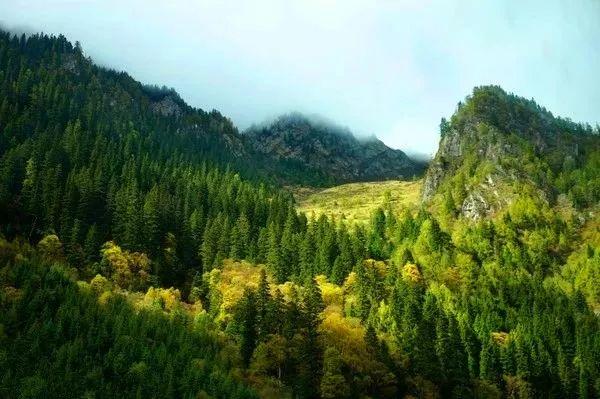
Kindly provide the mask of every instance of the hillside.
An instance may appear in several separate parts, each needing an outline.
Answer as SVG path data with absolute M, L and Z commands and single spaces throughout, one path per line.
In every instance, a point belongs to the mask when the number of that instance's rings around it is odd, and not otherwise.
M 348 130 L 324 121 L 298 114 L 290 114 L 279 117 L 271 123 L 265 125 L 252 127 L 245 132 L 248 142 L 259 153 L 276 160 L 281 173 L 289 180 L 297 180 L 299 176 L 315 176 L 319 178 L 315 181 L 331 185 L 346 182 L 366 181 L 410 178 L 423 172 L 424 165 L 407 157 L 402 151 L 391 149 L 375 137 L 358 139 Z
M 221 115 L 190 108 L 171 90 L 143 86 L 125 74 L 99 68 L 64 38 L 39 35 L 16 37 L 0 33 L 0 398 L 114 397 L 286 398 L 592 398 L 600 396 L 600 317 L 600 272 L 597 131 L 554 117 L 534 103 L 492 87 L 476 88 L 448 122 L 442 123 L 441 147 L 423 183 L 424 204 L 418 202 L 419 181 L 386 181 L 344 185 L 298 197 L 302 209 L 320 214 L 316 219 L 299 212 L 292 194 L 274 183 L 290 181 L 324 185 L 336 180 L 326 169 L 311 170 L 303 160 L 304 147 L 298 147 L 298 161 L 261 153 Z M 306 149 L 332 155 L 336 174 L 341 173 L 348 153 L 328 152 L 341 143 L 367 151 L 357 140 L 340 131 L 318 134 Z M 290 135 L 305 144 L 312 128 L 300 120 Z M 473 214 L 470 198 L 484 198 L 484 209 Z M 341 212 L 362 223 L 342 222 Z M 322 159 L 308 159 L 323 168 Z
M 8 33 L 0 31 L 3 95 L 0 111 L 0 120 L 3 136 L 0 148 L 0 154 L 31 139 L 35 139 L 54 129 L 62 133 L 66 121 L 78 121 L 81 129 L 93 129 L 115 141 L 122 140 L 129 133 L 140 135 L 145 139 L 138 147 L 129 151 L 140 150 L 149 153 L 173 154 L 178 153 L 182 160 L 200 162 L 199 160 L 221 163 L 244 164 L 248 157 L 236 129 L 229 120 L 216 111 L 207 112 L 190 107 L 171 89 L 143 85 L 125 73 L 99 67 L 83 54 L 82 49 L 71 44 L 63 37 L 50 37 L 41 35 L 13 37 Z M 46 114 L 43 110 L 55 110 Z
M 534 102 L 505 92 L 497 86 L 482 86 L 474 89 L 472 94 L 459 104 L 456 113 L 447 121 L 442 119 L 440 144 L 436 155 L 432 161 L 425 177 L 422 196 L 426 202 L 442 203 L 469 218 L 476 219 L 493 214 L 504 208 L 524 192 L 533 192 L 550 204 L 555 204 L 559 198 L 567 200 L 575 207 L 584 208 L 600 201 L 600 132 L 590 127 L 555 117 L 548 111 Z
M 187 105 L 174 90 L 163 87 L 143 85 L 127 74 L 100 67 L 84 55 L 82 49 L 74 46 L 63 37 L 51 38 L 41 35 L 17 38 L 0 31 L 3 68 L 3 98 L 0 104 L 0 124 L 4 138 L 0 143 L 0 155 L 30 140 L 48 136 L 53 129 L 62 136 L 69 121 L 77 130 L 71 140 L 79 139 L 79 131 L 94 130 L 98 137 L 107 137 L 110 145 L 119 146 L 108 151 L 116 152 L 127 151 L 135 155 L 148 154 L 159 156 L 163 160 L 168 157 L 195 164 L 206 163 L 223 168 L 229 167 L 248 178 L 271 182 L 322 186 L 339 181 L 353 181 L 410 176 L 423 170 L 399 151 L 390 149 L 376 139 L 360 142 L 347 133 L 330 133 L 329 127 L 318 128 L 315 132 L 326 135 L 330 141 L 321 143 L 328 149 L 301 163 L 280 154 L 278 145 L 271 146 L 265 151 L 263 136 L 241 135 L 231 121 L 215 110 L 208 112 Z M 314 135 L 296 136 L 294 146 L 314 150 Z M 131 134 L 144 139 L 134 146 L 127 138 Z M 14 182 L 15 176 L 5 175 L 0 177 Z M 323 159 L 324 155 L 332 165 L 331 170 Z M 57 111 L 43 115 L 45 109 Z M 112 167 L 121 168 L 120 163 L 113 163 Z M 87 157 L 89 153 L 81 153 L 79 157 Z M 27 124 L 21 123 L 24 118 L 29 118 Z M 96 140 L 84 135 L 83 139 Z
M 325 189 L 293 189 L 298 211 L 306 213 L 308 217 L 318 217 L 323 214 L 338 220 L 343 220 L 351 224 L 355 222 L 360 223 L 365 223 L 369 221 L 373 213 L 379 208 L 388 209 L 398 214 L 404 209 L 415 209 L 419 203 L 419 196 L 423 181 L 392 181 L 353 183 L 344 184 Z
M 88 282 L 73 280 L 74 271 L 61 259 L 61 249 L 54 247 L 50 257 L 47 251 L 51 242 L 47 239 L 37 250 L 23 243 L 8 243 L 0 238 L 0 271 L 0 325 L 2 333 L 0 343 L 0 373 L 4 377 L 0 386 L 0 394 L 3 398 L 24 397 L 35 398 L 100 397 L 189 397 L 233 399 L 258 398 L 257 394 L 244 385 L 234 369 L 242 366 L 236 359 L 227 359 L 227 345 L 215 328 L 198 322 L 202 317 L 201 309 L 181 302 L 178 290 L 150 290 L 145 295 L 121 290 L 110 281 L 100 275 Z

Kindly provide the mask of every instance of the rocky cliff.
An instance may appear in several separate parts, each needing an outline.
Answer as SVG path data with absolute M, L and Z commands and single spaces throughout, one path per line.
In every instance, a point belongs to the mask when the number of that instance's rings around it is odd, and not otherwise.
M 297 114 L 291 114 L 280 117 L 271 123 L 247 129 L 246 137 L 251 146 L 259 153 L 274 160 L 288 177 L 292 175 L 301 176 L 311 175 L 324 184 L 358 181 L 393 179 L 406 179 L 422 172 L 423 165 L 411 159 L 401 151 L 387 147 L 384 143 L 374 137 L 358 139 L 348 130 L 323 121 Z
M 508 93 L 496 86 L 476 87 L 472 94 L 459 104 L 455 113 L 448 122 L 443 119 L 440 127 L 441 133 L 439 148 L 427 171 L 422 192 L 423 201 L 432 204 L 446 204 L 470 219 L 477 219 L 491 215 L 511 202 L 516 195 L 524 190 L 532 191 L 547 201 L 555 201 L 560 194 L 571 194 L 571 201 L 578 201 L 579 193 L 569 193 L 569 186 L 559 179 L 568 180 L 576 169 L 585 167 L 600 147 L 598 131 L 590 127 L 555 117 L 548 111 L 534 102 Z

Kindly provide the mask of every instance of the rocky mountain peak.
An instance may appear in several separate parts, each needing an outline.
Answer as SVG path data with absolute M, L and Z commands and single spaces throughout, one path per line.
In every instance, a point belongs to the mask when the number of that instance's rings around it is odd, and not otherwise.
M 449 121 L 442 119 L 439 149 L 427 171 L 422 192 L 422 200 L 427 203 L 450 202 L 456 204 L 456 211 L 471 219 L 477 219 L 491 215 L 504 208 L 525 185 L 535 191 L 543 198 L 551 202 L 556 196 L 555 184 L 551 180 L 563 171 L 565 164 L 584 165 L 591 150 L 600 145 L 599 135 L 589 126 L 578 124 L 566 119 L 556 117 L 533 101 L 507 93 L 498 86 L 482 86 L 474 89 L 472 94 L 459 104 L 456 111 Z
M 278 118 L 272 122 L 249 128 L 246 133 L 248 140 L 258 153 L 271 157 L 291 169 L 304 171 L 321 177 L 325 183 L 335 183 L 357 181 L 410 178 L 422 170 L 422 165 L 406 156 L 402 151 L 390 148 L 375 137 L 363 138 L 356 138 L 350 130 L 336 125 L 321 118 L 310 117 L 297 113 L 292 113 Z

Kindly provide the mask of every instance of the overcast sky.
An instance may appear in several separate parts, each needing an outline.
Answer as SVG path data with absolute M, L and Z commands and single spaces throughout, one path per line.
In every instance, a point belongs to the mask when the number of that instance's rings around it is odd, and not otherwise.
M 174 87 L 189 104 L 209 110 L 217 109 L 230 118 L 242 129 L 285 112 L 297 111 L 324 116 L 360 134 L 374 134 L 390 146 L 413 152 L 432 154 L 437 148 L 439 118 L 451 115 L 457 103 L 477 85 L 497 83 L 507 90 L 537 101 L 558 115 L 593 124 L 600 122 L 600 0 L 480 1 L 352 1 L 294 1 L 88 0 L 0 0 L 0 25 L 10 29 L 63 34 L 73 41 L 79 40 L 87 54 L 100 64 L 128 72 L 142 82 Z

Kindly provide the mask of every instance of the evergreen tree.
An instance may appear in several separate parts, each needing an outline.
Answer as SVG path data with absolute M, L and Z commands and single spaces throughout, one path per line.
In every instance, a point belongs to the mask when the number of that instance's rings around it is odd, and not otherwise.
M 221 218 L 217 218 L 213 221 L 209 219 L 204 231 L 202 243 L 199 252 L 204 270 L 209 270 L 215 265 L 215 261 L 217 256 L 218 248 L 220 226 L 219 225 Z
M 144 243 L 144 247 L 147 248 L 148 252 L 151 256 L 155 256 L 158 254 L 161 242 L 159 226 L 160 228 L 160 221 L 158 212 L 159 204 L 159 197 L 158 188 L 155 184 L 146 196 L 143 207 L 143 223 Z
M 245 365 L 248 366 L 257 344 L 257 312 L 255 300 L 256 300 L 255 295 L 251 290 L 246 290 L 240 304 L 240 310 L 241 336 L 240 349 L 242 358 Z
M 342 363 L 340 353 L 334 348 L 330 347 L 325 350 L 323 368 L 323 375 L 320 386 L 320 393 L 322 398 L 345 398 L 350 397 L 350 387 L 342 372 Z
M 286 269 L 285 260 L 281 257 L 280 243 L 278 231 L 277 226 L 273 223 L 269 225 L 268 236 L 268 243 L 267 264 L 274 275 L 278 283 L 283 283 L 286 279 L 288 270 Z
M 257 336 L 259 341 L 264 341 L 269 333 L 273 332 L 274 328 L 273 328 L 277 321 L 278 314 L 274 312 L 273 304 L 265 270 L 261 268 L 259 283 L 256 294 L 256 302 Z
M 321 292 L 317 283 L 313 278 L 306 284 L 303 299 L 302 317 L 305 328 L 305 333 L 300 355 L 300 366 L 298 372 L 298 389 L 302 396 L 307 397 L 312 397 L 316 395 L 321 371 L 322 357 L 322 350 L 319 341 L 318 327 L 321 321 L 321 313 L 324 308 Z
M 284 271 L 278 275 L 286 279 L 289 276 L 298 276 L 299 259 L 298 258 L 298 242 L 297 237 L 298 223 L 296 213 L 294 209 L 290 207 L 284 226 L 281 238 L 280 251 L 280 262 L 286 265 Z

